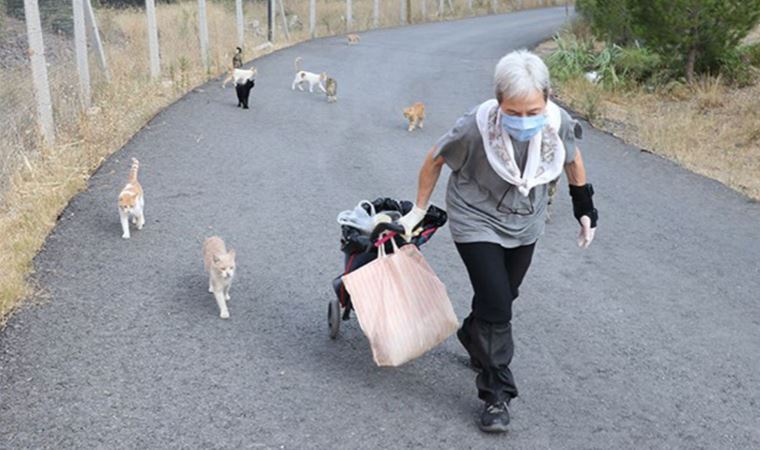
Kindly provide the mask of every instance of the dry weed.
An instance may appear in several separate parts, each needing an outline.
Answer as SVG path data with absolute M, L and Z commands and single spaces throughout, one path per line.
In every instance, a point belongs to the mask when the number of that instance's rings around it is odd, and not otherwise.
M 719 74 L 717 77 L 705 76 L 700 78 L 694 85 L 693 90 L 693 94 L 696 100 L 697 105 L 700 110 L 706 112 L 724 106 L 724 98 L 726 89 L 723 84 L 721 76 Z
M 756 200 L 760 200 L 760 110 L 760 85 L 739 89 L 726 87 L 717 78 L 704 78 L 695 88 L 686 90 L 690 95 L 682 100 L 662 92 L 648 93 L 643 90 L 624 93 L 599 90 L 601 96 L 598 108 L 600 119 L 594 124 L 633 144 L 674 160 L 688 169 L 717 180 Z M 571 80 L 562 84 L 557 91 L 559 98 L 581 113 L 585 113 L 584 100 L 589 94 L 590 85 L 579 80 Z

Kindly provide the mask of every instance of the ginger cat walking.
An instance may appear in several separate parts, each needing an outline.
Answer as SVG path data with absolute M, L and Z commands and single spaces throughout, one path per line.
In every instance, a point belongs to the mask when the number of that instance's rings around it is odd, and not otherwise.
M 213 236 L 206 239 L 203 245 L 203 254 L 205 270 L 209 275 L 209 292 L 213 293 L 220 311 L 220 317 L 224 319 L 229 318 L 229 313 L 226 302 L 230 299 L 229 291 L 235 271 L 235 251 L 231 249 L 227 251 L 223 240 L 217 236 Z
M 121 192 L 118 199 L 120 220 L 123 232 L 122 236 L 125 240 L 130 238 L 129 222 L 130 216 L 132 219 L 132 223 L 135 224 L 138 230 L 142 229 L 145 223 L 144 212 L 144 197 L 142 188 L 138 180 L 139 161 L 132 157 L 132 165 L 129 174 L 128 182 Z
M 413 131 L 417 127 L 421 129 L 423 128 L 425 116 L 425 108 L 424 104 L 420 102 L 417 102 L 412 105 L 404 109 L 403 113 L 404 117 L 408 120 L 408 131 Z

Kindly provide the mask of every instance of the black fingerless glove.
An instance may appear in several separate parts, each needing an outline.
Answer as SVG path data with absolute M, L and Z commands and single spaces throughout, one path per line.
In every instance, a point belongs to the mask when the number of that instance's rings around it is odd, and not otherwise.
M 581 217 L 585 215 L 589 217 L 591 222 L 591 228 L 596 228 L 598 217 L 598 212 L 594 207 L 592 197 L 594 193 L 592 185 L 587 183 L 583 186 L 576 186 L 570 185 L 569 188 L 570 195 L 572 199 L 575 218 L 580 222 Z

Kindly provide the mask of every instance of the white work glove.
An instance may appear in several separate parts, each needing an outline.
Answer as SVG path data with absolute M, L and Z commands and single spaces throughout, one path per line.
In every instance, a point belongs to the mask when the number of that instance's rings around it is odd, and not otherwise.
M 594 191 L 592 184 L 586 184 L 582 186 L 569 185 L 569 189 L 573 204 L 573 212 L 575 217 L 581 225 L 581 229 L 577 239 L 578 246 L 583 249 L 587 249 L 593 240 L 599 216 L 598 212 L 594 206 L 592 198 Z
M 412 232 L 417 225 L 423 220 L 426 214 L 426 209 L 421 208 L 415 205 L 411 211 L 399 219 L 398 223 L 403 226 L 404 230 L 404 239 L 408 241 L 411 237 Z
M 580 218 L 581 228 L 577 240 L 578 246 L 583 249 L 588 248 L 594 238 L 596 228 L 591 228 L 591 219 L 585 215 Z

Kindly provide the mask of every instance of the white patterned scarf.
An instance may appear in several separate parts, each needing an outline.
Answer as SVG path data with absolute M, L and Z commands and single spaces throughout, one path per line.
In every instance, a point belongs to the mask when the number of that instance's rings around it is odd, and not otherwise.
M 533 187 L 550 182 L 561 174 L 566 155 L 566 151 L 563 143 L 559 136 L 559 131 L 561 123 L 561 114 L 559 106 L 548 100 L 545 113 L 546 121 L 544 129 L 531 138 L 529 145 L 526 165 L 522 175 L 515 159 L 513 145 L 510 137 L 501 124 L 501 109 L 494 98 L 481 104 L 478 109 L 476 115 L 477 123 L 483 142 L 489 164 L 501 178 L 517 187 L 520 193 L 527 197 Z

